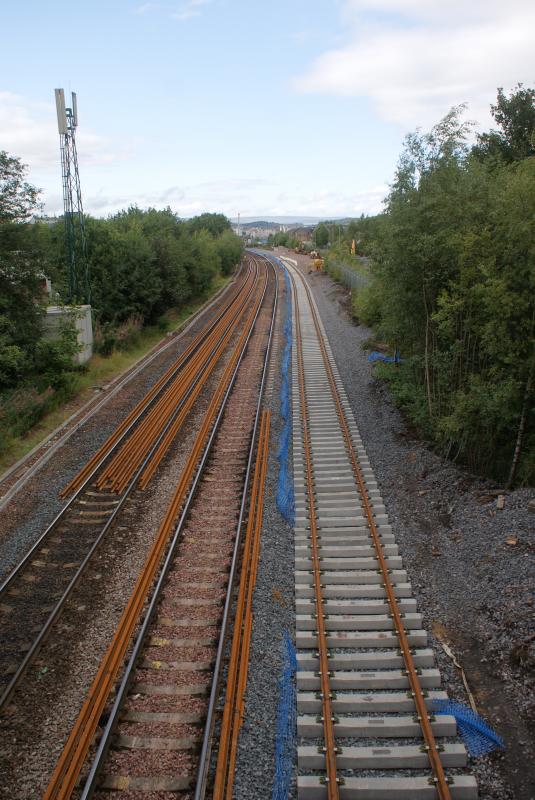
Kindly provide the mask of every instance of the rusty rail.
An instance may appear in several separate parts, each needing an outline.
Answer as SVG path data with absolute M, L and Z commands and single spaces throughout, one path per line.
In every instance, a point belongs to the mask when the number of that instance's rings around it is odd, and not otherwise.
M 215 426 L 221 417 L 223 405 L 229 393 L 253 328 L 266 291 L 267 279 L 265 275 L 257 299 L 252 308 L 215 391 L 176 490 L 139 578 L 104 657 L 75 724 L 54 771 L 44 796 L 44 800 L 65 800 L 70 797 L 80 774 L 101 716 L 113 687 L 152 585 L 170 541 L 175 521 L 182 507 L 187 507 L 196 484 L 195 472 L 200 459 L 202 468 L 215 432 Z M 97 766 L 91 774 L 83 797 L 89 795 L 98 770 Z M 172 549 L 176 545 L 184 516 L 184 509 L 181 520 L 173 538 Z M 128 669 L 133 670 L 134 663 L 131 659 Z M 145 619 L 144 628 L 150 616 L 149 612 Z M 188 495 L 188 490 L 193 483 L 192 488 Z
M 155 440 L 151 444 L 146 460 L 142 462 L 132 476 L 118 503 L 88 550 L 83 556 L 79 567 L 74 574 L 28 649 L 25 653 L 13 676 L 0 697 L 0 710 L 7 704 L 30 664 L 40 649 L 63 610 L 68 600 L 123 507 L 128 497 L 137 486 L 142 477 L 142 472 L 175 418 L 183 407 L 179 404 L 171 416 L 170 420 L 163 419 Z M 51 523 L 36 543 L 12 572 L 0 587 L 0 594 L 8 590 L 30 561 L 36 551 L 64 519 L 100 467 L 102 461 L 92 466 L 88 475 L 67 504 Z M 217 325 L 221 325 L 224 318 L 227 326 L 227 342 L 230 337 L 229 331 L 234 331 L 245 312 L 245 301 L 251 297 L 258 280 L 258 265 L 253 261 L 254 267 L 250 269 L 246 278 L 239 290 L 236 298 L 229 304 L 231 308 L 238 304 L 230 318 L 227 311 L 218 318 Z M 198 393 L 194 384 L 187 394 Z M 137 421 L 132 421 L 131 426 L 135 425 Z M 117 447 L 117 441 L 111 450 Z M 122 437 L 127 434 L 123 430 Z
M 264 492 L 269 447 L 270 421 L 269 411 L 264 411 L 261 418 L 258 449 L 254 473 L 248 522 L 245 536 L 240 584 L 234 623 L 234 630 L 228 672 L 226 695 L 223 713 L 213 796 L 213 800 L 231 800 L 232 796 L 239 731 L 244 717 L 244 700 L 247 683 L 250 645 L 253 624 L 252 605 L 259 558 L 263 512 Z

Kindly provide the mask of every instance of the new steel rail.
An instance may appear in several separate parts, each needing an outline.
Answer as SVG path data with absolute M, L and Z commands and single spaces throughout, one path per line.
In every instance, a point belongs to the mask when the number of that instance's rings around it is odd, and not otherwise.
M 317 664 L 317 672 L 297 677 L 302 686 L 318 683 L 323 745 L 317 758 L 307 746 L 300 750 L 299 762 L 302 769 L 324 766 L 323 775 L 298 778 L 299 798 L 377 797 L 413 798 L 427 796 L 426 780 L 399 777 L 391 779 L 345 778 L 343 773 L 367 762 L 370 771 L 403 762 L 401 753 L 378 745 L 375 749 L 340 747 L 340 740 L 352 735 L 371 738 L 373 729 L 386 731 L 382 735 L 400 736 L 402 729 L 412 730 L 407 736 L 418 737 L 415 727 L 419 727 L 425 755 L 406 756 L 409 769 L 427 760 L 431 773 L 430 784 L 439 800 L 476 797 L 475 780 L 469 776 L 446 777 L 441 759 L 460 767 L 467 757 L 462 745 L 448 745 L 450 754 L 442 756 L 434 734 L 435 723 L 430 713 L 409 630 L 409 616 L 403 609 L 412 601 L 399 600 L 400 578 L 393 579 L 393 550 L 379 521 L 382 507 L 375 488 L 371 497 L 369 467 L 365 477 L 354 441 L 356 428 L 333 367 L 319 317 L 308 285 L 298 271 L 289 266 L 294 298 L 295 328 L 294 415 L 300 426 L 294 433 L 294 461 L 297 469 L 303 468 L 302 486 L 299 490 L 297 564 L 310 562 L 311 583 L 300 572 L 297 606 L 307 608 L 313 603 L 316 656 L 300 655 L 301 663 Z M 367 717 L 340 721 L 334 709 L 359 703 L 336 693 L 338 688 L 373 685 L 386 691 L 392 683 L 400 685 L 407 680 L 411 699 L 416 711 L 415 724 L 399 726 L 396 734 L 393 718 Z M 392 629 L 397 640 L 404 674 L 365 672 L 398 659 L 380 651 L 389 645 L 390 634 L 345 633 L 345 631 L 374 631 L 374 624 Z M 374 604 L 380 614 L 383 602 L 354 599 L 370 597 L 369 584 L 375 582 L 377 573 L 388 611 L 386 620 L 371 616 Z M 318 724 L 311 724 L 309 718 L 300 718 L 299 729 L 319 737 Z M 298 627 L 298 642 L 310 640 L 305 616 Z M 378 692 L 374 711 L 396 705 Z M 439 730 L 455 734 L 454 720 L 448 719 Z M 379 649 L 363 657 L 361 648 L 367 645 Z M 350 650 L 346 654 L 332 653 L 333 646 Z M 300 307 L 305 301 L 308 307 L 305 320 Z M 362 698 L 362 707 L 373 700 L 370 696 Z M 339 668 L 348 671 L 346 682 Z M 365 557 L 372 550 L 372 563 Z M 419 749 L 409 746 L 411 754 Z M 309 554 L 302 560 L 302 550 Z

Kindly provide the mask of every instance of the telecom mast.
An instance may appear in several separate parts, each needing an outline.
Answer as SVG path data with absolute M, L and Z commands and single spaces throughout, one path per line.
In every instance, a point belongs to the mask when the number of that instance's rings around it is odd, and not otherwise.
M 90 284 L 83 208 L 79 174 L 75 134 L 78 122 L 76 93 L 71 94 L 72 100 L 71 107 L 66 109 L 64 90 L 56 88 L 55 92 L 61 155 L 64 210 L 65 241 L 68 271 L 69 271 L 69 303 L 91 303 Z

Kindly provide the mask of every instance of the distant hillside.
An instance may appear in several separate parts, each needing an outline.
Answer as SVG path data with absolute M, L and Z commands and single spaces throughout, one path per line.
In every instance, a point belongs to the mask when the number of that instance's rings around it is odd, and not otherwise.
M 295 225 L 315 225 L 325 219 L 325 217 L 307 216 L 299 216 L 269 216 L 261 218 L 249 216 L 241 217 L 241 225 L 250 224 L 259 227 L 267 226 L 273 223 L 286 226 Z M 238 217 L 234 217 L 229 219 L 235 226 L 238 222 Z
M 241 229 L 248 229 L 257 228 L 278 230 L 282 224 L 276 222 L 261 220 L 257 221 L 241 222 Z M 237 225 L 237 221 L 233 220 L 233 224 Z

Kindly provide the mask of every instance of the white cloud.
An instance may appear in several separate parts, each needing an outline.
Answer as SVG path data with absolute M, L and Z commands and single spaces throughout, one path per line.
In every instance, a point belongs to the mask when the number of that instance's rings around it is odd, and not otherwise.
M 159 4 L 154 3 L 150 2 L 147 2 L 136 7 L 133 12 L 138 15 L 144 15 L 159 8 Z
M 489 104 L 495 99 L 497 86 L 512 88 L 518 81 L 531 84 L 535 71 L 533 32 L 535 24 L 535 4 L 526 0 L 514 0 L 506 4 L 497 1 L 433 0 L 345 0 L 342 10 L 343 20 L 349 32 L 349 43 L 322 53 L 306 72 L 294 81 L 295 88 L 302 92 L 366 97 L 370 99 L 383 119 L 409 127 L 430 125 L 443 116 L 452 105 L 468 102 L 470 115 L 486 126 L 490 123 Z
M 185 0 L 177 10 L 170 14 L 172 18 L 179 21 L 185 21 L 200 15 L 202 7 L 208 5 L 212 0 Z
M 179 21 L 185 21 L 200 15 L 203 6 L 210 4 L 213 0 L 178 0 L 178 2 L 157 3 L 151 2 L 143 3 L 132 9 L 134 14 L 142 16 L 152 12 L 160 12 L 173 19 Z
M 352 193 L 344 193 L 333 191 L 328 189 L 309 192 L 305 194 L 289 194 L 285 192 L 278 195 L 276 204 L 270 207 L 265 213 L 273 216 L 294 214 L 298 210 L 299 214 L 327 218 L 343 217 L 347 216 L 356 217 L 362 214 L 372 214 L 379 213 L 383 206 L 383 200 L 388 192 L 388 185 L 379 185 L 370 189 Z
M 85 210 L 97 216 L 104 216 L 135 203 L 142 208 L 150 207 L 163 208 L 168 206 L 181 217 L 188 217 L 208 211 L 221 212 L 230 217 L 236 217 L 239 211 L 243 217 L 290 216 L 295 214 L 328 218 L 339 216 L 358 216 L 363 213 L 378 213 L 382 208 L 382 202 L 388 191 L 387 185 L 377 186 L 365 191 L 348 194 L 334 192 L 327 189 L 319 189 L 309 192 L 304 188 L 298 192 L 288 192 L 278 185 L 259 178 L 231 179 L 181 186 L 170 186 L 158 192 L 146 192 L 134 195 L 111 195 L 103 191 L 86 195 L 84 206 Z M 57 208 L 47 207 L 50 213 L 56 212 Z
M 59 138 L 57 130 L 56 110 L 54 103 L 36 102 L 15 94 L 0 91 L 0 148 L 18 157 L 33 170 L 59 169 Z M 82 126 L 78 129 L 76 137 L 78 155 L 81 163 L 92 166 L 108 164 L 124 157 L 126 152 L 114 146 L 112 142 Z

